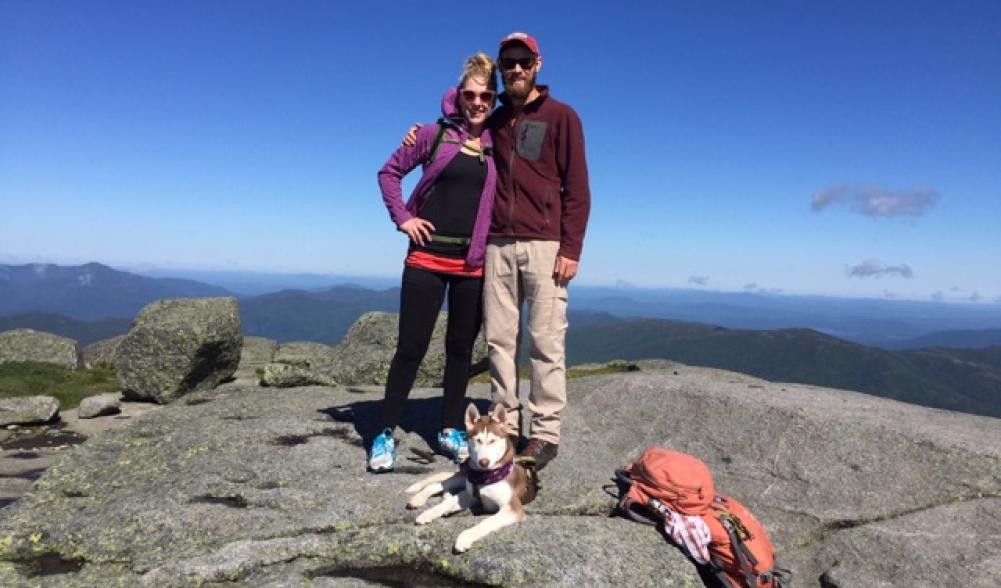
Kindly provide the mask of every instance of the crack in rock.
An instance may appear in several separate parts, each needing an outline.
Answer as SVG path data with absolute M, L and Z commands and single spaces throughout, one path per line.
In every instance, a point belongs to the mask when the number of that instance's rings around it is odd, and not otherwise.
M 836 519 L 823 522 L 805 541 L 793 542 L 799 548 L 806 548 L 811 547 L 825 540 L 832 534 L 841 531 L 889 521 L 919 513 L 956 504 L 967 503 L 975 501 L 996 498 L 1001 498 L 1001 493 L 980 492 L 973 496 L 961 496 L 954 499 L 875 516 L 851 519 Z M 797 513 L 806 516 L 806 513 Z
M 203 495 L 191 498 L 188 502 L 195 504 L 216 504 L 226 506 L 230 508 L 234 508 L 243 509 L 248 507 L 248 500 L 242 495 L 236 493 L 231 495 L 218 496 L 212 495 Z
M 324 577 L 356 579 L 382 586 L 403 586 L 409 588 L 475 588 L 493 585 L 457 580 L 449 576 L 422 569 L 420 566 L 396 565 L 394 566 L 383 566 L 361 567 L 355 566 L 335 567 L 331 569 L 320 568 L 307 573 L 305 577 L 311 580 Z

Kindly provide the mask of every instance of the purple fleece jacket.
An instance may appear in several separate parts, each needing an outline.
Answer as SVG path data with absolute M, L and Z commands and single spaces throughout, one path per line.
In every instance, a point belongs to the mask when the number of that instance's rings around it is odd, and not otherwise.
M 397 229 L 405 222 L 415 217 L 429 196 L 433 193 L 436 180 L 441 172 L 461 150 L 458 143 L 444 141 L 440 143 L 434 161 L 429 164 L 425 163 L 432 149 L 438 130 L 438 124 L 425 124 L 417 133 L 416 144 L 412 147 L 403 146 L 396 150 L 377 174 L 383 200 Z M 491 221 L 496 183 L 496 170 L 493 158 L 488 156 L 485 160 L 488 167 L 466 259 L 468 266 L 483 267 L 486 243 Z M 423 174 L 405 205 L 402 199 L 402 178 L 419 165 L 423 165 Z M 456 103 L 458 88 L 454 87 L 446 91 L 442 100 L 442 113 L 448 118 L 458 117 L 459 113 Z M 462 141 L 468 135 L 449 128 L 445 135 L 456 141 Z M 493 147 L 489 131 L 484 130 L 480 138 L 483 148 Z

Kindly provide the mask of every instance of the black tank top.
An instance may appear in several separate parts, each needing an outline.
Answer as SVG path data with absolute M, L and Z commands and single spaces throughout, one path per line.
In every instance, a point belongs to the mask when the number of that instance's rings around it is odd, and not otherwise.
M 439 174 L 433 191 L 418 213 L 420 217 L 430 221 L 435 227 L 434 234 L 449 237 L 469 238 L 472 233 L 487 173 L 487 164 L 478 156 L 466 154 L 460 151 Z M 431 241 L 421 249 L 452 257 L 464 257 L 469 246 L 458 244 Z

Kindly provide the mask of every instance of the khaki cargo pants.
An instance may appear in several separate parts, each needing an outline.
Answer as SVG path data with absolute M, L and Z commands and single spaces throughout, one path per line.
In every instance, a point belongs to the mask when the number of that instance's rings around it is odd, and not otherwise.
M 521 311 L 523 304 L 528 314 L 526 324 L 530 347 L 531 386 L 527 405 L 533 416 L 528 436 L 555 443 L 560 441 L 560 413 L 566 403 L 565 337 L 568 326 L 567 315 L 567 288 L 556 286 L 553 274 L 559 241 L 503 239 L 490 238 L 486 251 L 483 309 L 485 334 L 488 347 L 493 401 L 507 408 L 508 423 L 522 431 L 517 355 L 521 338 L 520 325 Z

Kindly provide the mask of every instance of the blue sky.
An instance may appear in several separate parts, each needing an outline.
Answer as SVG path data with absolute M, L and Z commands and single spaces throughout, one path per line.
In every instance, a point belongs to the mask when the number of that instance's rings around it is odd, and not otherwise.
M 73 2 L 0 0 L 0 263 L 98 261 L 124 268 L 162 267 L 393 276 L 400 272 L 406 239 L 394 230 L 379 196 L 374 175 L 413 121 L 436 119 L 441 92 L 455 81 L 464 58 L 479 49 L 494 53 L 499 38 L 516 29 L 536 35 L 545 62 L 539 79 L 579 112 L 586 134 L 593 203 L 578 283 L 739 290 L 1001 303 L 1001 96 L 1001 6 L 1000 2 L 758 2 L 495 3 L 192 2 Z

